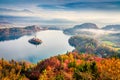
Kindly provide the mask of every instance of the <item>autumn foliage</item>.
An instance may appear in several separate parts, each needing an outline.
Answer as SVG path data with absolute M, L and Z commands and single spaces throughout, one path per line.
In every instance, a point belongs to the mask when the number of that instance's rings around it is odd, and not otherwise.
M 35 65 L 33 67 L 33 64 L 29 64 L 24 62 L 17 62 L 13 60 L 9 61 L 7 61 L 3 59 L 0 60 L 0 80 L 119 80 L 120 78 L 120 59 L 118 58 L 101 58 L 93 54 L 82 54 L 75 52 L 68 52 L 68 53 L 61 55 L 55 56 L 41 61 Z

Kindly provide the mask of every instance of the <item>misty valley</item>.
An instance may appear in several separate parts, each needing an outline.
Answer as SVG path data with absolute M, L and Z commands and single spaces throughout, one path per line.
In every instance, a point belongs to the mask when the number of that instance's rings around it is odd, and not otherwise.
M 116 55 L 119 55 L 120 49 L 120 41 L 119 43 L 120 37 L 119 38 L 120 31 L 119 29 L 120 25 L 108 25 L 102 28 L 97 27 L 97 25 L 93 23 L 82 23 L 84 24 L 76 25 L 73 27 L 65 29 L 59 29 L 59 27 L 55 26 L 51 28 L 51 26 L 49 27 L 44 27 L 37 25 L 28 26 L 24 28 L 15 27 L 9 28 L 1 28 L 0 31 L 1 34 L 0 39 L 0 49 L 2 52 L 0 57 L 3 58 L 10 60 L 12 59 L 19 60 L 26 60 L 34 63 L 38 62 L 38 61 L 49 57 L 54 56 L 58 54 L 64 53 L 68 51 L 76 51 L 76 50 L 80 53 L 90 53 L 98 55 L 101 57 L 108 57 L 115 55 L 114 53 L 119 53 Z M 27 41 L 31 38 L 35 36 L 39 38 L 43 41 L 43 43 L 39 45 L 37 45 L 31 44 Z M 11 55 L 11 56 L 9 55 L 10 53 Z M 97 48 L 99 49 L 96 49 Z
M 102 28 L 99 28 L 96 24 L 92 23 L 84 23 L 78 25 L 72 26 L 69 28 L 63 28 L 53 25 L 55 26 L 47 26 L 35 25 L 23 27 L 18 27 L 0 28 L 0 52 L 1 50 L 0 56 L 1 60 L 0 61 L 0 69 L 5 73 L 0 73 L 2 75 L 1 79 L 8 78 L 6 77 L 11 77 L 11 79 L 20 79 L 24 80 L 28 79 L 33 80 L 68 80 L 73 79 L 77 80 L 82 79 L 88 80 L 89 78 L 97 80 L 101 78 L 104 79 L 109 79 L 105 77 L 104 76 L 104 75 L 109 77 L 115 79 L 114 73 L 119 74 L 119 72 L 112 73 L 111 74 L 109 70 L 116 70 L 118 69 L 114 69 L 108 65 L 109 62 L 113 62 L 109 65 L 119 65 L 120 59 L 119 61 L 120 55 L 120 29 L 119 31 L 120 25 L 108 25 Z M 33 44 L 29 42 L 32 39 L 38 39 L 42 41 L 42 43 L 38 44 Z M 10 73 L 6 70 L 15 70 Z M 89 77 L 85 77 L 89 74 Z M 6 66 L 10 67 L 12 68 L 6 68 L 8 67 Z M 9 75 L 5 75 L 3 74 L 8 74 Z M 13 67 L 18 66 L 15 68 Z M 117 80 L 119 77 L 116 78 Z M 114 61 L 117 60 L 117 62 Z M 18 76 L 16 77 L 13 76 Z
M 0 80 L 120 80 L 120 0 L 0 0 Z

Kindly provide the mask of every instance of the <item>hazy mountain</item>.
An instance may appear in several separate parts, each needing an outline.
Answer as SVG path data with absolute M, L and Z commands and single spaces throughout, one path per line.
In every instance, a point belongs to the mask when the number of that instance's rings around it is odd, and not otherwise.
M 78 34 L 82 34 L 80 33 L 84 34 L 83 33 L 87 34 L 91 34 L 91 33 L 84 31 L 81 30 L 86 29 L 99 29 L 96 24 L 92 23 L 82 23 L 84 24 L 74 26 L 73 28 L 69 28 L 64 30 L 64 33 L 67 34 L 73 34 L 71 35 Z
M 93 23 L 82 23 L 84 24 L 74 26 L 74 29 L 98 29 L 97 25 Z
M 101 29 L 108 30 L 120 30 L 120 25 L 108 25 L 104 27 Z
M 9 22 L 0 22 L 0 28 L 8 28 L 13 27 L 13 24 Z

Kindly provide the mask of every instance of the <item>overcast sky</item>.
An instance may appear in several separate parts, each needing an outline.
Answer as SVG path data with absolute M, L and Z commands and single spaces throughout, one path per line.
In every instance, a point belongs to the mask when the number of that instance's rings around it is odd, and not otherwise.
M 0 16 L 8 16 L 25 17 L 30 17 L 34 18 L 35 22 L 37 20 L 41 22 L 39 23 L 58 23 L 62 24 L 60 23 L 66 24 L 64 23 L 77 24 L 87 22 L 92 22 L 98 24 L 98 25 L 103 24 L 119 24 L 120 22 L 120 0 L 0 0 Z

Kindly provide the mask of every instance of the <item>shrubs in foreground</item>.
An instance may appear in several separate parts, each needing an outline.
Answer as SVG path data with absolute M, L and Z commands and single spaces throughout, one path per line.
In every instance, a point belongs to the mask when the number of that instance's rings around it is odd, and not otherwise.
M 101 58 L 96 56 L 92 54 L 79 54 L 75 52 L 69 52 L 69 53 L 62 55 L 55 56 L 44 60 L 39 62 L 38 64 L 32 67 L 29 67 L 33 64 L 23 63 L 23 62 L 9 61 L 9 62 L 5 60 L 1 59 L 0 62 L 0 80 L 116 80 L 120 79 L 120 59 L 116 58 Z
M 7 61 L 2 58 L 1 60 L 0 58 L 0 80 L 25 80 L 29 79 L 25 76 L 25 72 L 29 69 L 30 69 L 31 64 L 30 64 L 26 62 L 18 62 L 13 60 L 9 61 Z

